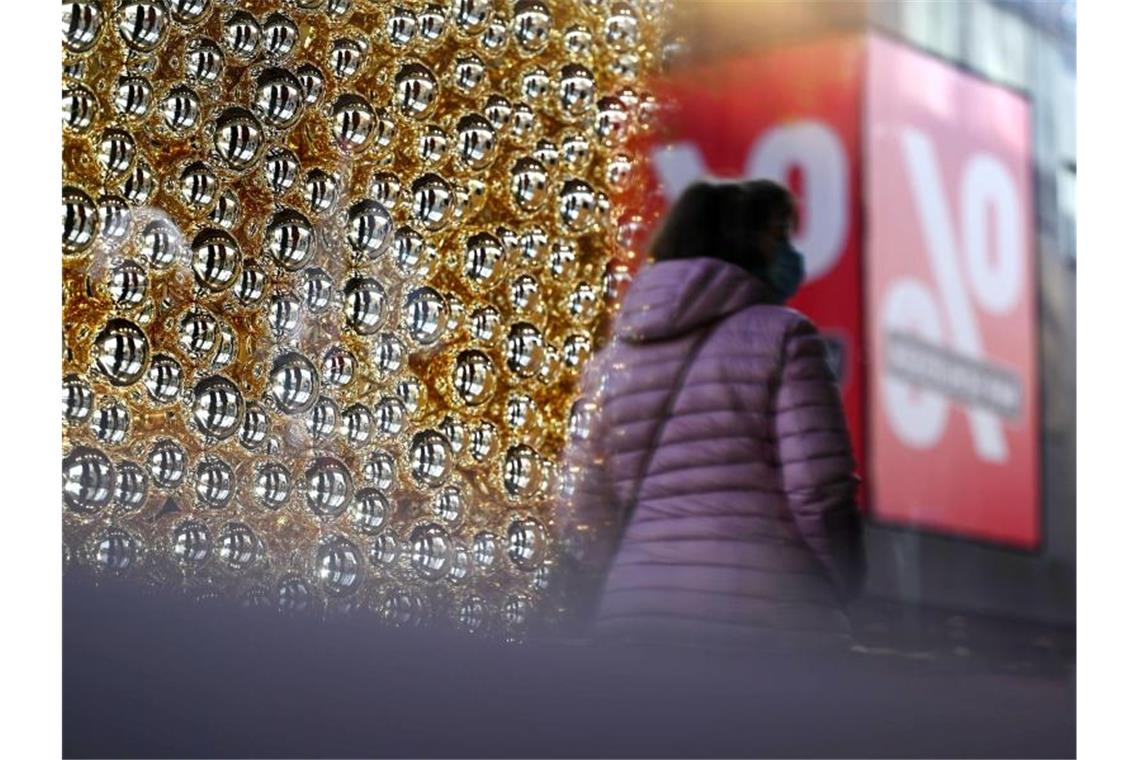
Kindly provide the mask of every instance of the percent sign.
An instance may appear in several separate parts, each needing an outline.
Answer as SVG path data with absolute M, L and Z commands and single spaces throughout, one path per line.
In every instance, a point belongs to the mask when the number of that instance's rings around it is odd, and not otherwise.
M 986 355 L 970 294 L 985 313 L 995 316 L 1006 315 L 1017 305 L 1023 285 L 1022 222 L 1016 185 L 1009 171 L 996 157 L 984 152 L 975 153 L 967 162 L 960 182 L 961 248 L 957 241 L 933 143 L 926 134 L 914 128 L 904 128 L 900 137 L 912 196 L 916 199 L 926 252 L 949 330 L 950 346 L 969 359 L 984 360 Z M 950 412 L 947 396 L 931 391 L 915 393 L 906 381 L 887 375 L 884 382 L 887 414 L 897 435 L 913 448 L 928 449 L 942 439 Z M 934 345 L 946 346 L 937 302 L 925 282 L 905 276 L 893 282 L 884 304 L 883 322 L 887 329 L 913 329 Z M 1008 460 L 1008 447 L 1000 419 L 991 411 L 971 407 L 966 410 L 975 451 L 982 460 L 998 463 Z M 990 255 L 987 217 L 991 207 L 996 213 L 995 247 Z M 965 278 L 959 264 L 965 260 Z

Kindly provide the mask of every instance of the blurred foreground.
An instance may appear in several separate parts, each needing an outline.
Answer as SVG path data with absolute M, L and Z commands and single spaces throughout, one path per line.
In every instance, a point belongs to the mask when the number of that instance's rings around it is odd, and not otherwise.
M 867 653 L 828 657 L 748 655 L 657 649 L 612 649 L 565 643 L 504 644 L 419 630 L 384 628 L 372 617 L 329 622 L 150 595 L 130 587 L 92 588 L 74 580 L 64 588 L 63 707 L 64 757 L 816 757 L 1072 757 L 1075 753 L 1075 689 L 1070 632 L 961 617 L 949 618 L 866 604 L 854 613 Z

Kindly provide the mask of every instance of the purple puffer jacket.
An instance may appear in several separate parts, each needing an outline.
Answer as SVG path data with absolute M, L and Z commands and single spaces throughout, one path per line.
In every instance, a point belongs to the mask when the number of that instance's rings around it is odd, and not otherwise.
M 615 339 L 591 364 L 583 378 L 588 428 L 568 457 L 576 488 L 574 502 L 577 518 L 598 525 L 619 523 L 621 507 L 629 502 L 644 458 L 651 457 L 641 491 L 608 569 L 595 621 L 596 633 L 616 637 L 784 642 L 831 638 L 848 630 L 842 603 L 860 587 L 863 571 L 861 523 L 854 499 L 857 484 L 847 427 L 833 375 L 825 361 L 825 348 L 810 320 L 790 309 L 775 305 L 766 284 L 740 268 L 716 259 L 702 258 L 647 265 L 632 282 L 615 325 Z M 704 331 L 712 329 L 693 361 L 654 451 L 648 449 L 687 356 Z

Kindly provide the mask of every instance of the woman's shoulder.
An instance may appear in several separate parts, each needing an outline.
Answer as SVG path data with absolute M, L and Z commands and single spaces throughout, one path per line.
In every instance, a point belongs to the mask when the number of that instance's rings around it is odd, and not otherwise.
M 724 328 L 730 333 L 743 333 L 767 338 L 775 342 L 782 342 L 790 334 L 808 334 L 816 332 L 814 324 L 805 314 L 786 306 L 771 304 L 755 304 L 735 313 L 725 320 Z

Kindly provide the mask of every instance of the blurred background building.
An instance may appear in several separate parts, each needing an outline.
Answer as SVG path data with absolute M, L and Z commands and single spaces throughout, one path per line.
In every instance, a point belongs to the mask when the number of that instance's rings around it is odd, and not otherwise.
M 809 259 L 809 284 L 797 303 L 832 340 L 863 471 L 871 572 L 864 611 L 872 631 L 883 608 L 918 627 L 987 619 L 1027 626 L 1025 636 L 1041 639 L 1033 625 L 1063 632 L 1075 625 L 1075 4 L 1070 0 L 951 0 L 855 1 L 710 0 L 683 4 L 678 24 L 690 51 L 669 84 L 678 100 L 654 159 L 667 198 L 699 175 L 770 175 L 793 186 L 805 214 L 797 243 Z M 904 302 L 917 323 L 899 316 Z

